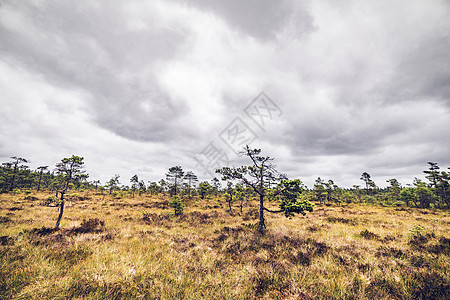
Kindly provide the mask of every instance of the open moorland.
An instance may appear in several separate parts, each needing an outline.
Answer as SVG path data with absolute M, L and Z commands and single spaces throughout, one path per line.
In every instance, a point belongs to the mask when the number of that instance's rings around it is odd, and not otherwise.
M 289 219 L 281 214 L 267 214 L 267 230 L 265 235 L 258 234 L 256 228 L 258 217 L 257 201 L 249 200 L 241 213 L 239 207 L 233 207 L 233 216 L 229 213 L 226 201 L 220 197 L 184 199 L 186 206 L 182 215 L 176 216 L 168 205 L 170 197 L 145 195 L 115 197 L 90 191 L 69 195 L 59 230 L 53 230 L 59 209 L 45 202 L 50 193 L 38 192 L 0 195 L 1 214 L 0 219 L 0 298 L 9 299 L 233 299 L 450 299 L 450 238 L 449 234 L 450 216 L 449 211 L 400 207 L 389 207 L 361 204 L 327 205 L 316 203 L 313 212 Z

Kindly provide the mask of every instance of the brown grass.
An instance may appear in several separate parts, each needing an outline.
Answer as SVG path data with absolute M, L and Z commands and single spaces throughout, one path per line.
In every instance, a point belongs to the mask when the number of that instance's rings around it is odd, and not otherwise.
M 450 281 L 450 238 L 448 234 L 450 217 L 447 211 L 384 207 L 362 205 L 330 206 L 316 205 L 313 213 L 289 219 L 280 214 L 267 216 L 267 233 L 264 237 L 256 234 L 257 208 L 249 205 L 240 216 L 238 207 L 234 208 L 234 217 L 228 214 L 225 199 L 188 200 L 183 216 L 174 216 L 166 197 L 146 195 L 117 199 L 108 195 L 102 202 L 102 196 L 90 191 L 89 197 L 75 197 L 67 203 L 60 230 L 53 230 L 57 215 L 57 208 L 42 205 L 49 194 L 41 193 L 29 195 L 0 195 L 0 299 L 9 299 L 212 299 L 449 299 Z

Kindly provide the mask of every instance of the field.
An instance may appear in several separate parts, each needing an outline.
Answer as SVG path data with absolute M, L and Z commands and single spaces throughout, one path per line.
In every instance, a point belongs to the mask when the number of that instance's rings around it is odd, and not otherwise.
M 263 236 L 255 234 L 258 212 L 255 201 L 249 201 L 241 214 L 238 207 L 233 207 L 233 217 L 228 213 L 226 201 L 221 198 L 185 200 L 186 207 L 182 216 L 174 216 L 167 196 L 129 196 L 119 199 L 85 191 L 73 196 L 67 203 L 60 230 L 52 230 L 58 215 L 57 207 L 42 206 L 49 193 L 16 194 L 0 194 L 0 258 L 0 299 L 7 299 L 273 299 L 450 299 L 450 215 L 448 211 L 358 204 L 331 206 L 315 204 L 313 213 L 288 219 L 281 214 L 267 214 L 267 233 Z

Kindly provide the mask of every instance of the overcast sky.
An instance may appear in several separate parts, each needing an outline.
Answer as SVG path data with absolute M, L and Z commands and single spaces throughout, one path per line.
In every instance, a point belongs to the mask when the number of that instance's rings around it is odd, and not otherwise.
M 30 159 L 32 169 L 42 165 L 54 166 L 58 161 L 73 154 L 83 156 L 91 180 L 100 179 L 102 183 L 119 173 L 121 184 L 127 184 L 134 173 L 147 182 L 164 178 L 169 167 L 179 165 L 209 181 L 216 165 L 237 165 L 248 162 L 233 152 L 247 142 L 274 158 L 279 170 L 293 178 L 299 178 L 310 188 L 317 176 L 345 187 L 362 184 L 360 175 L 368 171 L 378 186 L 386 186 L 385 179 L 396 178 L 405 186 L 427 169 L 427 161 L 438 162 L 443 170 L 450 166 L 450 4 L 448 0 L 325 1 L 211 0 L 93 1 L 40 0 L 31 1 L 0 0 L 0 162 L 7 162 L 12 155 Z

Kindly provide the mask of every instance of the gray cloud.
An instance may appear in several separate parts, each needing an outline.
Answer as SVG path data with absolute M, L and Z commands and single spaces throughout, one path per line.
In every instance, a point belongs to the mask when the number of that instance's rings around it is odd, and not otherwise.
M 99 177 L 122 173 L 127 182 L 134 170 L 150 177 L 164 177 L 165 168 L 180 164 L 190 169 L 196 168 L 192 156 L 199 153 L 211 140 L 226 149 L 218 136 L 235 117 L 241 116 L 259 136 L 254 144 L 276 158 L 284 172 L 304 178 L 310 186 L 316 176 L 334 179 L 347 187 L 358 182 L 360 173 L 367 171 L 381 181 L 398 174 L 406 181 L 420 174 L 429 159 L 449 166 L 449 102 L 449 5 L 447 1 L 413 2 L 407 5 L 400 1 L 379 1 L 372 3 L 345 1 L 340 3 L 299 1 L 231 1 L 181 0 L 144 2 L 136 1 L 71 2 L 54 0 L 41 2 L 2 1 L 0 8 L 0 86 L 2 94 L 0 159 L 15 155 L 29 156 L 35 161 L 57 160 L 75 152 L 86 157 Z M 282 117 L 270 123 L 264 132 L 248 119 L 241 110 L 263 90 L 284 110 Z
M 172 0 L 190 5 L 200 9 L 210 11 L 226 21 L 232 29 L 236 29 L 242 31 L 251 36 L 264 41 L 274 39 L 288 27 L 292 26 L 295 30 L 297 37 L 314 29 L 313 18 L 308 9 L 308 1 L 303 1 L 283 0 L 279 1 L 261 0 L 251 0 L 247 1 L 231 0 L 227 1 L 213 0 L 196 0 L 192 1 L 182 0 Z
M 410 100 L 417 101 L 422 101 L 424 97 L 432 100 L 436 100 L 450 106 L 450 70 L 450 63 L 444 63 L 450 61 L 450 54 L 448 50 L 450 47 L 450 38 L 447 27 L 446 33 L 442 32 L 438 32 L 435 36 L 425 38 L 419 43 L 412 45 L 401 59 L 396 67 L 396 75 L 389 87 L 388 91 L 392 96 L 390 99 L 394 98 L 406 101 Z
M 26 25 L 33 26 L 32 32 L 20 27 L 0 27 L 0 34 L 4 42 L 2 52 L 16 64 L 21 65 L 44 77 L 49 83 L 71 88 L 81 88 L 90 93 L 89 111 L 96 122 L 105 128 L 129 139 L 162 141 L 171 138 L 169 132 L 173 130 L 166 120 L 177 120 L 185 106 L 172 100 L 159 85 L 157 76 L 158 64 L 174 57 L 184 44 L 183 28 L 175 29 L 161 27 L 156 24 L 146 23 L 150 28 L 132 28 L 130 16 L 119 10 L 119 5 L 85 6 L 64 1 L 49 1 L 46 6 L 33 5 L 29 3 L 10 3 L 10 8 L 13 12 L 12 19 L 17 13 Z M 33 35 L 33 31 L 41 35 Z

